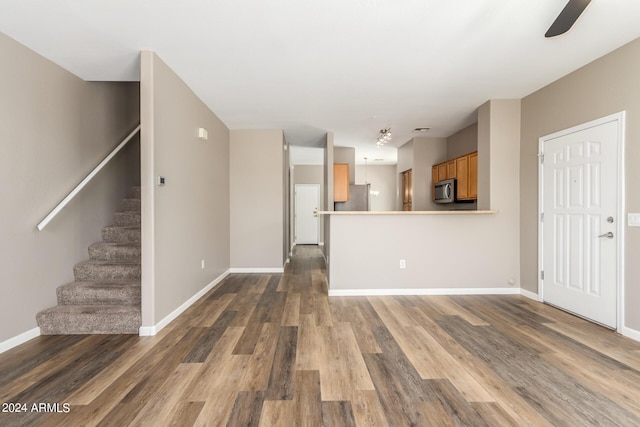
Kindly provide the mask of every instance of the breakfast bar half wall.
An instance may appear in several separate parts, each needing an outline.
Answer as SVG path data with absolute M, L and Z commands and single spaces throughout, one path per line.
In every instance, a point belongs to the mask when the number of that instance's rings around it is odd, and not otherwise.
M 506 215 L 497 210 L 478 210 L 474 211 L 373 212 L 317 212 L 329 216 L 331 249 L 327 262 L 327 277 L 329 284 L 329 295 L 336 296 L 359 295 L 430 295 L 453 294 L 520 294 L 519 234 L 509 219 L 510 215 Z

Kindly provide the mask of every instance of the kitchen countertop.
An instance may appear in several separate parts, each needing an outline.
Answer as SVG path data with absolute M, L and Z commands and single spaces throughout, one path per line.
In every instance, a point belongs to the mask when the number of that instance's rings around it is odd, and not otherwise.
M 440 210 L 436 211 L 316 211 L 315 214 L 320 215 L 477 215 L 494 214 L 498 213 L 498 210 Z

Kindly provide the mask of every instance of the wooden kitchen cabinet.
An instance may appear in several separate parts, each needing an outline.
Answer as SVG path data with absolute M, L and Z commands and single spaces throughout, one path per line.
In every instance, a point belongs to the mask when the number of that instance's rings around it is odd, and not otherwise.
M 446 179 L 453 179 L 457 177 L 457 171 L 456 162 L 455 160 L 451 160 L 447 162 L 447 174 Z
M 434 165 L 433 167 L 432 165 L 432 200 L 435 200 L 435 183 L 438 182 L 438 165 Z
M 477 152 L 469 154 L 469 199 L 477 199 L 478 187 L 478 161 Z
M 455 159 L 456 163 L 457 175 L 456 174 L 457 184 L 457 193 L 456 198 L 460 200 L 464 200 L 469 198 L 469 193 L 468 189 L 469 177 L 468 156 L 463 156 Z
M 445 179 L 450 179 L 455 178 L 457 181 L 456 200 L 477 200 L 478 172 L 478 167 L 477 152 L 473 152 L 466 155 L 455 158 L 442 163 L 438 164 L 432 166 L 432 200 L 435 200 L 435 188 L 434 184 Z
M 334 164 L 334 202 L 345 202 L 349 200 L 349 164 Z
M 445 163 L 443 163 L 438 165 L 438 182 L 441 181 L 446 180 L 447 178 L 447 164 Z

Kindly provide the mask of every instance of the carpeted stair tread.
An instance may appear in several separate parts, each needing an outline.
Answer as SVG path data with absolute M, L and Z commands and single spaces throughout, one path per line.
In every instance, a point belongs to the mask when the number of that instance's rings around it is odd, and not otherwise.
M 106 305 L 121 304 L 125 305 L 140 304 L 141 292 L 140 282 L 73 282 L 58 287 L 56 291 L 59 305 Z
M 90 246 L 88 250 L 90 260 L 112 261 L 117 262 L 121 261 L 140 262 L 141 256 L 141 249 L 139 244 L 118 243 L 106 242 L 98 242 Z
M 141 323 L 141 315 L 139 306 L 129 305 L 59 305 L 39 312 L 37 316 L 42 335 L 92 334 L 138 334 Z

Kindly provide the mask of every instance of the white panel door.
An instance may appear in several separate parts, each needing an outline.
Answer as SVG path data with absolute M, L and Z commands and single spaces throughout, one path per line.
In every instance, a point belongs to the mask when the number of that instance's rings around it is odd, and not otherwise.
M 543 214 L 543 293 L 544 301 L 607 326 L 617 327 L 617 251 L 618 189 L 618 121 L 610 121 L 575 131 L 568 130 L 565 134 L 560 133 L 550 139 L 543 139 Z
M 295 243 L 298 244 L 318 244 L 319 234 L 319 225 L 318 216 L 314 215 L 314 211 L 318 210 L 320 199 L 320 186 L 316 184 L 295 184 Z

